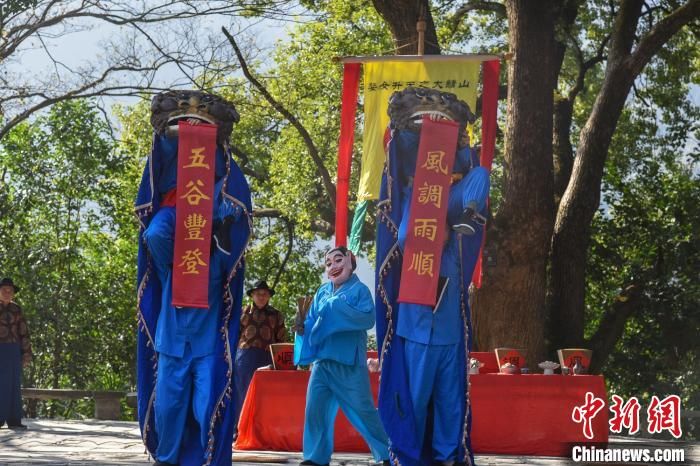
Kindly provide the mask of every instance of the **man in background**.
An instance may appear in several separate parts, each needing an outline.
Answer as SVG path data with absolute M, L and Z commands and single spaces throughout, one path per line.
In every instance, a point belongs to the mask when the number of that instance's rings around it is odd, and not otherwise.
M 13 301 L 14 296 L 19 290 L 11 278 L 3 278 L 0 282 L 0 428 L 7 422 L 9 429 L 23 430 L 27 427 L 21 423 L 22 413 L 21 389 L 22 367 L 30 363 L 32 355 L 28 328 L 20 306 Z
M 270 298 L 275 295 L 275 290 L 269 287 L 265 280 L 260 280 L 251 289 L 247 290 L 247 295 L 252 298 L 253 303 L 248 305 L 241 313 L 239 339 L 235 362 L 236 411 L 235 420 L 237 424 L 249 385 L 255 372 L 259 368 L 272 364 L 270 349 L 270 344 L 277 343 L 283 343 L 287 341 L 287 333 L 282 313 L 270 305 Z

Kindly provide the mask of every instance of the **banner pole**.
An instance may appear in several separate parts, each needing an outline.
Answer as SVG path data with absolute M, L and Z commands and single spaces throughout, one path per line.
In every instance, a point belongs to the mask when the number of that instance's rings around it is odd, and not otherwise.
M 426 22 L 422 14 L 421 15 L 417 23 L 416 27 L 418 34 L 417 54 L 420 56 L 424 55 L 425 45 L 425 38 Z
M 388 62 L 452 62 L 475 61 L 508 60 L 508 55 L 482 54 L 458 54 L 454 55 L 398 55 L 376 56 L 353 56 L 337 57 L 333 59 L 343 63 L 359 63 Z

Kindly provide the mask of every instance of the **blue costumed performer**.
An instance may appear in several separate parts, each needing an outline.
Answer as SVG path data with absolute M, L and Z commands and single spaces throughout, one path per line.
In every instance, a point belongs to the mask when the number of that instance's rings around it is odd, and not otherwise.
M 329 251 L 325 257 L 326 272 L 330 281 L 322 285 L 316 293 L 303 324 L 296 324 L 295 355 L 295 364 L 305 365 L 313 363 L 311 375 L 307 389 L 303 441 L 303 465 L 317 466 L 329 464 L 333 450 L 334 422 L 339 406 L 353 426 L 363 437 L 369 446 L 375 461 L 388 465 L 388 439 L 374 405 L 366 362 L 367 332 L 375 324 L 374 307 L 370 291 L 353 272 L 356 266 L 355 258 L 343 245 Z
M 240 119 L 233 105 L 218 97 L 196 91 L 169 91 L 155 96 L 152 102 L 153 147 L 145 168 L 137 197 L 135 210 L 140 221 L 138 267 L 138 320 L 139 324 L 137 366 L 138 412 L 143 441 L 158 466 L 175 465 L 189 466 L 212 465 L 230 465 L 234 424 L 234 403 L 232 399 L 233 363 L 238 336 L 244 277 L 244 253 L 251 230 L 251 204 L 249 188 L 242 172 L 230 156 L 229 139 L 233 124 Z M 172 284 L 178 140 L 176 125 L 183 118 L 191 123 L 204 122 L 217 125 L 217 132 L 211 256 L 209 274 L 207 310 L 172 306 Z
M 468 301 L 468 290 L 480 248 L 489 189 L 488 170 L 478 166 L 478 153 L 469 147 L 466 126 L 475 119 L 468 106 L 453 94 L 422 88 L 408 88 L 392 95 L 389 105 L 390 135 L 378 209 L 376 285 L 377 337 L 381 345 L 380 358 L 381 379 L 379 398 L 379 412 L 390 439 L 393 463 L 403 466 L 446 464 L 473 464 L 470 437 L 471 417 L 469 403 L 467 363 L 471 346 L 471 322 Z M 449 229 L 442 252 L 437 303 L 435 307 L 398 302 L 401 270 L 420 133 L 420 120 L 425 113 L 433 118 L 454 120 L 460 124 L 460 136 L 455 156 L 445 229 Z

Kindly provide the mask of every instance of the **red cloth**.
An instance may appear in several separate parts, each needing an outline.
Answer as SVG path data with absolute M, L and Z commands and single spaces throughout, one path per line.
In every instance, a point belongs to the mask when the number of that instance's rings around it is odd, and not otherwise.
M 342 92 L 341 115 L 340 134 L 338 152 L 338 163 L 336 197 L 336 219 L 335 224 L 336 246 L 347 245 L 347 238 L 349 181 L 350 177 L 355 124 L 355 120 L 361 63 L 345 63 L 344 70 Z
M 471 403 L 473 412 L 472 445 L 476 453 L 559 456 L 567 456 L 569 451 L 567 443 L 582 443 L 587 440 L 583 435 L 582 425 L 571 420 L 572 408 L 584 404 L 586 392 L 590 391 L 607 402 L 603 376 L 519 375 L 482 374 L 471 376 Z M 309 377 L 309 371 L 257 371 L 252 379 L 240 418 L 238 439 L 234 445 L 237 450 L 301 451 L 303 430 L 306 389 Z M 351 426 L 343 414 L 339 412 L 334 431 L 335 451 L 367 453 L 368 449 L 361 437 Z M 608 442 L 608 411 L 604 408 L 593 420 L 594 442 Z M 370 374 L 372 389 L 376 400 L 378 384 L 378 374 Z
M 452 121 L 434 121 L 423 115 L 410 206 L 410 213 L 403 256 L 399 294 L 397 301 L 403 303 L 413 303 L 432 307 L 436 305 L 440 268 L 444 239 L 448 232 L 444 227 L 447 217 L 448 199 L 459 129 L 458 124 Z
M 593 420 L 594 440 L 584 438 L 582 425 L 574 422 L 571 417 L 574 407 L 584 404 L 586 391 L 607 401 L 603 376 L 520 375 L 480 374 L 471 377 L 472 433 L 472 445 L 476 453 L 524 455 L 569 456 L 571 443 L 597 442 L 606 443 L 608 439 L 608 409 L 601 410 Z
M 208 299 L 210 254 L 214 198 L 214 185 L 217 126 L 208 124 L 193 125 L 181 120 L 178 124 L 178 152 L 177 191 L 176 211 L 172 279 L 172 305 L 177 306 L 207 309 L 209 305 Z
M 491 171 L 492 161 L 494 156 L 497 126 L 498 96 L 499 92 L 500 60 L 492 60 L 490 61 L 485 61 L 482 66 L 483 74 L 482 117 L 482 135 L 480 161 L 480 165 Z
M 257 371 L 253 376 L 240 416 L 238 436 L 234 448 L 241 450 L 302 451 L 302 443 L 306 392 L 310 371 Z M 340 409 L 335 423 L 334 446 L 336 451 L 364 453 L 369 451 L 361 436 L 351 426 Z M 378 373 L 372 373 L 370 377 L 374 399 L 376 400 L 378 388 Z
M 470 357 L 478 360 L 484 364 L 484 366 L 480 368 L 480 374 L 495 373 L 499 373 L 499 366 L 494 352 L 475 352 L 470 352 Z
M 480 165 L 491 171 L 492 161 L 494 156 L 497 126 L 498 96 L 499 92 L 500 60 L 492 60 L 486 61 L 482 64 L 483 78 L 482 111 L 482 141 Z M 482 280 L 482 262 L 484 246 L 486 241 L 486 232 L 484 229 L 484 234 L 482 238 L 482 244 L 472 277 L 472 281 L 476 288 L 480 288 Z
M 174 207 L 176 206 L 177 198 L 177 191 L 175 187 L 164 194 L 162 197 L 161 204 L 160 202 L 161 207 L 167 207 L 165 206 Z

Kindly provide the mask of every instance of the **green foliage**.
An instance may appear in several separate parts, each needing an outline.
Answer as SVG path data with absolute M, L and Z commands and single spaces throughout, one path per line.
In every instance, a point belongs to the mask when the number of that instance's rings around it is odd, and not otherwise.
M 284 314 L 286 326 L 290 339 L 292 335 L 291 330 L 297 308 L 297 298 L 308 295 L 313 295 L 320 283 L 322 269 L 320 259 L 312 243 L 301 239 L 296 240 L 290 256 L 283 273 L 275 285 L 274 281 L 286 254 L 287 242 L 279 243 L 284 234 L 278 231 L 280 222 L 262 220 L 257 222 L 256 233 L 270 232 L 266 235 L 257 237 L 246 256 L 246 289 L 250 289 L 257 280 L 264 279 L 275 288 L 275 294 L 270 303 Z M 247 301 L 252 303 L 252 299 L 246 298 Z
M 89 101 L 75 101 L 54 106 L 49 113 L 30 124 L 19 125 L 1 142 L 0 162 L 5 190 L 0 221 L 0 254 L 3 272 L 13 277 L 23 288 L 16 298 L 23 307 L 30 325 L 35 362 L 25 372 L 25 386 L 60 388 L 111 389 L 131 389 L 134 384 L 134 311 L 135 257 L 134 224 L 123 217 L 123 199 L 131 196 L 134 186 L 127 178 L 131 160 L 114 150 L 101 116 Z
M 0 5 L 0 25 L 5 23 L 5 19 L 23 11 L 34 8 L 38 2 L 38 0 L 4 0 Z M 0 32 L 2 31 L 1 26 L 0 27 Z
M 257 91 L 240 79 L 227 79 L 221 89 L 223 95 L 235 103 L 241 115 L 241 121 L 234 129 L 232 143 L 245 154 L 246 158 L 237 160 L 242 167 L 259 175 L 249 177 L 255 209 L 276 209 L 294 225 L 294 248 L 276 285 L 277 293 L 271 303 L 284 312 L 289 327 L 293 319 L 297 297 L 313 293 L 320 283 L 321 273 L 318 239 L 328 239 L 312 229 L 312 224 L 320 219 L 332 223 L 334 208 L 323 188 L 317 167 L 312 163 L 308 149 L 298 131 L 268 104 Z M 307 5 L 323 16 L 323 21 L 296 25 L 290 32 L 286 41 L 278 44 L 272 56 L 272 64 L 250 63 L 255 73 L 274 97 L 295 115 L 311 136 L 327 171 L 334 177 L 337 164 L 337 140 L 339 131 L 342 66 L 333 59 L 341 56 L 379 54 L 385 53 L 392 48 L 390 36 L 368 1 L 358 2 L 322 1 Z M 287 253 L 288 231 L 284 220 L 257 218 L 255 222 L 255 239 L 247 255 L 246 283 L 250 286 L 255 280 L 264 278 L 272 284 Z M 354 166 L 350 192 L 356 192 L 359 181 L 359 167 Z M 355 149 L 359 154 L 362 141 L 358 131 Z
M 267 79 L 265 83 L 269 90 L 286 108 L 290 109 L 309 132 L 328 171 L 333 175 L 336 171 L 337 140 L 339 131 L 342 67 L 335 59 L 342 56 L 380 54 L 392 49 L 390 37 L 369 2 L 352 2 L 329 1 L 316 4 L 325 11 L 323 21 L 299 25 L 289 32 L 288 40 L 278 45 L 273 55 L 274 69 L 265 73 L 274 75 L 274 79 Z M 307 237 L 312 221 L 320 217 L 326 219 L 332 218 L 333 207 L 322 187 L 317 169 L 311 161 L 308 150 L 298 132 L 277 114 L 266 109 L 266 114 L 275 121 L 276 137 L 270 141 L 267 164 L 270 189 L 255 197 L 261 207 L 275 207 L 294 219 L 301 229 L 300 235 Z M 350 191 L 356 192 L 358 184 L 358 170 L 354 170 Z M 361 134 L 357 133 L 356 152 L 361 146 Z M 246 117 L 259 118 L 259 111 Z M 260 97 L 254 94 L 254 98 L 259 102 Z
M 612 306 L 620 291 L 631 284 L 642 287 L 643 297 L 604 369 L 612 392 L 647 400 L 653 395 L 680 394 L 684 409 L 697 410 L 700 406 L 700 376 L 697 371 L 697 360 L 700 356 L 697 336 L 700 331 L 700 284 L 697 279 L 700 268 L 700 179 L 698 170 L 697 131 L 679 131 L 678 127 L 690 129 L 700 114 L 700 109 L 692 104 L 687 94 L 676 92 L 669 92 L 660 89 L 648 90 L 650 100 L 675 103 L 673 107 L 647 106 L 639 101 L 624 113 L 609 159 L 604 182 L 603 205 L 593 224 L 593 233 L 588 266 L 587 320 L 589 335 L 596 330 L 602 313 Z M 684 426 L 687 434 L 698 437 L 698 426 Z M 675 114 L 672 119 L 656 118 L 660 115 Z M 657 128 L 657 121 L 668 121 L 668 125 Z

